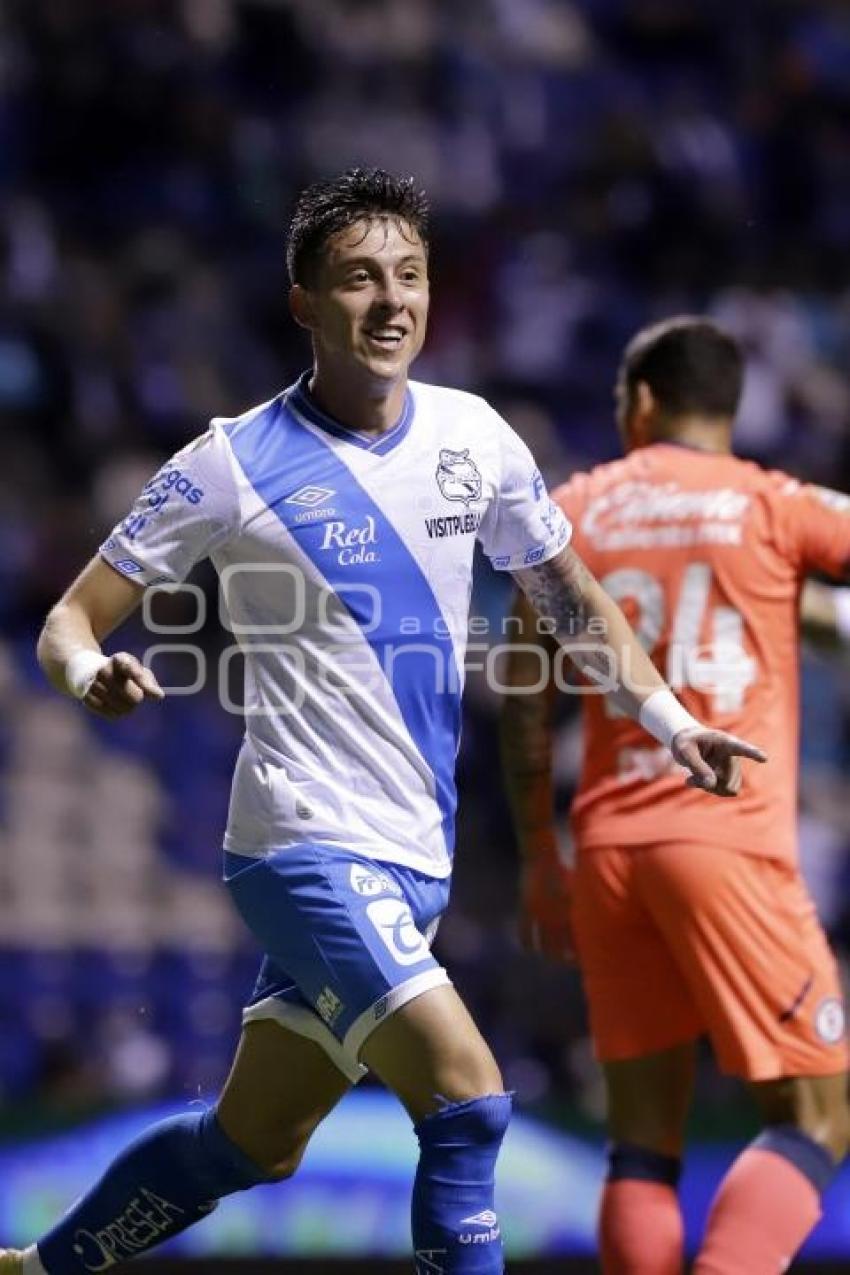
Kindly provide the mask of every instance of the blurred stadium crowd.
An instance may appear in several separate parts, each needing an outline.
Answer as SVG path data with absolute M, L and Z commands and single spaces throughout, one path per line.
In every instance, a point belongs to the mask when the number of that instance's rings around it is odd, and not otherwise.
M 363 161 L 417 174 L 434 205 L 432 335 L 415 374 L 486 393 L 528 439 L 551 482 L 616 453 L 610 390 L 621 347 L 639 324 L 679 311 L 709 310 L 743 340 L 749 360 L 738 448 L 760 460 L 847 490 L 850 460 L 850 14 L 842 0 L 463 0 L 5 0 L 0 20 L 0 644 L 0 1110 L 35 1100 L 45 1109 L 153 1094 L 215 1091 L 238 1030 L 238 1007 L 250 987 L 257 955 L 216 884 L 220 837 L 240 722 L 220 709 L 214 687 L 112 728 L 46 692 L 34 663 L 33 639 L 42 615 L 162 459 L 220 415 L 272 396 L 307 363 L 308 349 L 287 316 L 282 237 L 294 192 L 313 177 Z M 439 937 L 441 952 L 523 1101 L 541 1104 L 565 1098 L 592 1117 L 599 1105 L 575 977 L 520 954 L 513 933 L 515 865 L 497 773 L 494 696 L 473 676 L 461 762 L 463 797 L 455 903 Z M 845 665 L 806 656 L 802 842 L 809 878 L 836 944 L 850 958 L 850 803 L 847 799 L 850 706 Z M 577 769 L 579 733 L 568 708 L 557 759 L 565 804 Z M 507 602 L 504 586 L 482 573 L 476 609 L 496 621 Z M 194 675 L 176 655 L 163 661 L 176 684 Z M 202 636 L 211 661 L 221 648 L 212 621 Z M 163 611 L 172 624 L 192 620 L 179 601 Z M 138 625 L 126 641 L 142 650 L 146 637 Z M 705 1079 L 703 1102 L 721 1100 Z

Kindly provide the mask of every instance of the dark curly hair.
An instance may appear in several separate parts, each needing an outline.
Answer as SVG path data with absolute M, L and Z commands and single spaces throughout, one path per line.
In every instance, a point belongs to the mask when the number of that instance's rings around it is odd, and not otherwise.
M 287 237 L 286 260 L 291 281 L 308 287 L 314 283 L 322 252 L 329 238 L 357 221 L 378 218 L 389 218 L 412 227 L 427 249 L 429 209 L 426 196 L 412 177 L 398 178 L 379 168 L 361 168 L 355 167 L 334 178 L 319 181 L 304 189 L 298 197 Z

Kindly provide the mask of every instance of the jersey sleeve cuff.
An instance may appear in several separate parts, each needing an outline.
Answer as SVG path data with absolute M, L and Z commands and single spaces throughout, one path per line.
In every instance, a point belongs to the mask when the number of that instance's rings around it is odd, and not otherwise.
M 568 545 L 572 536 L 572 526 L 565 517 L 554 535 L 545 541 L 509 555 L 493 556 L 490 560 L 492 567 L 499 571 L 513 572 L 547 562 Z
M 161 568 L 155 568 L 146 563 L 133 552 L 129 551 L 115 536 L 111 536 L 100 546 L 98 551 L 101 558 L 116 571 L 140 586 L 148 586 L 156 584 L 165 584 L 178 583 L 175 577 L 164 574 Z

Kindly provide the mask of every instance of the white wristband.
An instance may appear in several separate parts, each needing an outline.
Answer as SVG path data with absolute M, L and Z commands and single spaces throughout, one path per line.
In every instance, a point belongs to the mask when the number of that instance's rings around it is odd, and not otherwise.
M 69 657 L 65 665 L 64 673 L 69 692 L 77 699 L 83 699 L 88 692 L 97 674 L 110 660 L 102 653 L 85 648 L 77 651 Z
M 653 692 L 642 705 L 639 714 L 639 724 L 668 749 L 675 735 L 685 729 L 701 729 L 701 724 L 684 707 L 671 691 L 666 687 Z
M 833 591 L 833 598 L 835 610 L 835 618 L 837 635 L 843 644 L 850 645 L 850 588 L 838 588 Z

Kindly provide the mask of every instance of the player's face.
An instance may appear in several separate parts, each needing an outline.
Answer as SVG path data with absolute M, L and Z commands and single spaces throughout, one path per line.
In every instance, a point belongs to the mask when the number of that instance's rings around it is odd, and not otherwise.
M 316 347 L 317 358 L 359 365 L 376 379 L 396 381 L 406 375 L 408 367 L 421 350 L 426 331 L 429 297 L 426 249 L 415 230 L 406 223 L 383 217 L 355 223 L 329 239 L 315 288 L 309 290 L 310 325 Z

